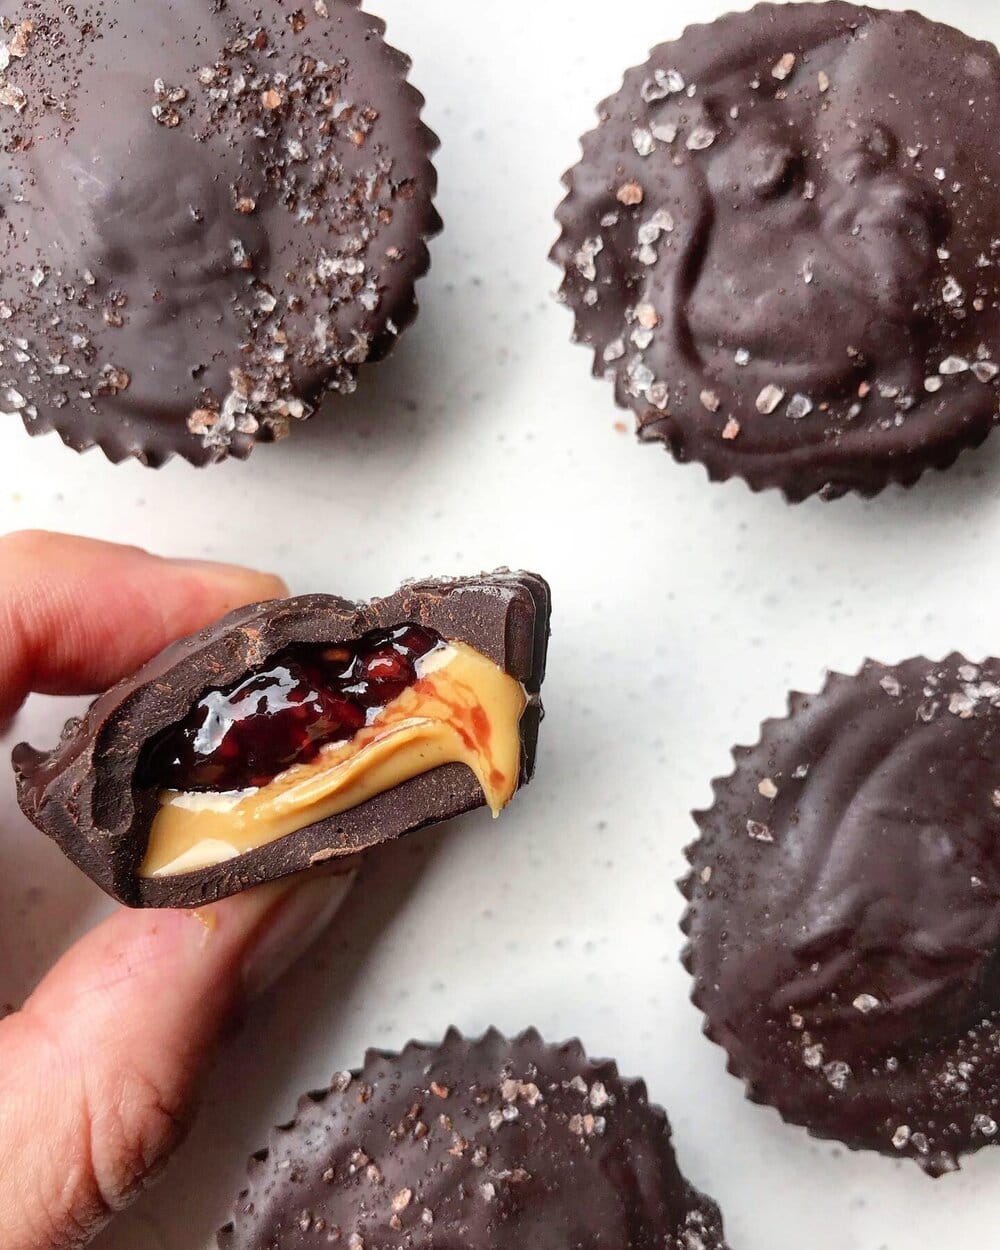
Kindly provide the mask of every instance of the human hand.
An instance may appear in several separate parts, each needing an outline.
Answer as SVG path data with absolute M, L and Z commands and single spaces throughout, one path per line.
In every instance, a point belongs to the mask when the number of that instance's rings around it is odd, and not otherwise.
M 196 912 L 119 910 L 62 957 L 20 1010 L 0 1021 L 0 1250 L 76 1250 L 89 1240 L 148 1183 L 183 1137 L 202 1075 L 223 1032 L 246 1001 L 278 977 L 327 924 L 348 889 L 349 878 L 320 875 L 261 887 Z M 30 691 L 60 694 L 99 692 L 134 670 L 174 639 L 199 629 L 238 605 L 287 594 L 279 578 L 234 567 L 163 560 L 133 548 L 47 533 L 21 533 L 0 539 L 0 727 L 11 719 Z

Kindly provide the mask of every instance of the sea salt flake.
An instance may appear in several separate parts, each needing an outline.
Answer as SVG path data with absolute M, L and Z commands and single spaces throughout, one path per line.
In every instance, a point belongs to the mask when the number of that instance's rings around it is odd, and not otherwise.
M 758 784 L 758 792 L 767 799 L 772 800 L 778 795 L 778 788 L 774 782 L 770 777 L 765 777 Z
M 506 1103 L 513 1103 L 517 1099 L 520 1087 L 520 1083 L 516 1080 L 508 1078 L 501 1083 L 500 1090 L 501 1096 Z
M 958 303 L 963 299 L 964 293 L 962 287 L 953 276 L 949 276 L 946 281 L 942 291 L 942 297 L 945 303 L 952 304 Z
M 879 1000 L 873 995 L 869 993 L 860 993 L 853 1001 L 854 1008 L 863 1014 L 868 1014 L 876 1009 L 881 1005 Z
M 693 128 L 686 139 L 686 146 L 689 151 L 705 151 L 713 145 L 718 136 L 718 132 L 704 125 L 698 125 Z
M 995 379 L 1000 371 L 1000 367 L 993 363 L 992 361 L 976 361 L 971 367 L 973 373 L 977 380 L 983 383 L 987 383 Z
M 891 1140 L 894 1147 L 898 1150 L 902 1150 L 909 1143 L 911 1136 L 911 1131 L 909 1126 L 905 1125 L 900 1125 L 894 1132 Z
M 891 674 L 887 674 L 880 679 L 879 684 L 883 691 L 892 697 L 899 697 L 902 693 L 902 687 L 899 681 Z
M 807 1068 L 813 1069 L 817 1069 L 821 1067 L 823 1062 L 823 1050 L 821 1045 L 808 1045 L 804 1047 L 802 1052 L 803 1062 Z
M 23 90 L 11 84 L 3 84 L 0 88 L 0 104 L 12 108 L 19 113 L 23 112 L 27 105 L 27 98 Z
M 844 1090 L 852 1074 L 850 1066 L 842 1060 L 835 1060 L 824 1065 L 823 1072 L 832 1088 L 840 1092 Z
M 651 133 L 648 129 L 636 127 L 632 132 L 632 144 L 639 156 L 644 157 L 648 157 L 655 149 L 656 145 Z
M 639 325 L 645 329 L 655 329 L 659 324 L 659 316 L 654 306 L 650 303 L 641 303 L 636 306 L 635 311 L 635 318 Z
M 605 241 L 598 235 L 596 238 L 586 238 L 574 257 L 574 264 L 583 277 L 588 281 L 594 281 L 597 275 L 595 259 L 603 250 Z
M 668 69 L 656 68 L 651 78 L 645 80 L 640 89 L 641 98 L 647 103 L 653 103 L 664 99 L 673 94 L 678 94 L 684 91 L 686 85 L 683 76 L 675 69 Z
M 796 63 L 796 55 L 790 52 L 783 55 L 776 64 L 772 67 L 771 72 L 772 77 L 779 81 L 783 81 L 787 80 L 794 70 Z
M 623 184 L 618 190 L 616 197 L 619 202 L 626 206 L 635 206 L 643 202 L 644 196 L 644 191 L 640 184 L 633 182 Z
M 790 400 L 786 408 L 786 415 L 793 420 L 801 420 L 810 414 L 813 410 L 813 403 L 808 397 L 797 392 Z
M 648 399 L 659 411 L 666 411 L 669 400 L 669 391 L 665 382 L 654 382 L 650 387 L 648 393 Z
M 970 367 L 970 362 L 962 357 L 954 356 L 949 356 L 939 365 L 939 373 L 944 376 L 954 376 L 969 371 Z
M 785 398 L 785 392 L 780 388 L 772 384 L 769 384 L 762 389 L 757 398 L 755 404 L 757 411 L 763 415 L 770 415 L 774 413 Z
M 771 831 L 767 825 L 761 822 L 753 820 L 748 820 L 746 826 L 747 832 L 751 839 L 764 843 L 773 843 L 774 839 Z
M 984 1136 L 989 1137 L 996 1135 L 998 1128 L 996 1121 L 990 1116 L 983 1113 L 980 1113 L 974 1116 L 973 1125 L 974 1130 L 980 1133 Z
M 703 407 L 708 411 L 714 413 L 719 410 L 721 402 L 717 394 L 710 390 L 703 390 L 700 394 L 700 401 Z
M 605 1085 L 601 1082 L 595 1082 L 591 1087 L 589 1094 L 589 1100 L 591 1107 L 595 1110 L 600 1110 L 607 1106 L 610 1101 L 610 1097 Z

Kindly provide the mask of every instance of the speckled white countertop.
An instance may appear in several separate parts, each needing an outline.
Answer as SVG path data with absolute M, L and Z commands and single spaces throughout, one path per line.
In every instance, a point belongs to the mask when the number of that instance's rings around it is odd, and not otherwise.
M 421 291 L 422 315 L 391 361 L 369 374 L 354 399 L 248 462 L 197 472 L 177 463 L 158 473 L 67 452 L 53 437 L 30 441 L 13 422 L 0 426 L 0 528 L 41 525 L 142 544 L 166 553 L 251 561 L 283 572 L 295 592 L 385 593 L 405 577 L 513 565 L 539 569 L 553 582 L 555 613 L 537 779 L 496 825 L 482 812 L 380 852 L 331 931 L 294 974 L 259 1004 L 221 1058 L 196 1128 L 157 1188 L 97 1242 L 101 1250 L 200 1250 L 224 1218 L 247 1156 L 304 1091 L 359 1061 L 364 1048 L 438 1037 L 451 1022 L 471 1031 L 536 1024 L 553 1040 L 579 1033 L 593 1052 L 611 1053 L 670 1110 L 683 1169 L 722 1204 L 733 1250 L 918 1250 L 995 1245 L 1000 1214 L 1000 1153 L 986 1150 L 936 1185 L 910 1166 L 816 1142 L 745 1101 L 719 1050 L 703 1039 L 678 958 L 682 848 L 694 833 L 687 811 L 708 801 L 710 777 L 728 770 L 730 744 L 754 739 L 760 719 L 781 712 L 788 687 L 817 688 L 826 666 L 853 670 L 866 654 L 889 660 L 959 648 L 974 658 L 1000 650 L 1000 439 L 908 493 L 789 508 L 777 495 L 753 496 L 740 484 L 719 487 L 618 431 L 609 388 L 590 379 L 587 353 L 569 344 L 570 316 L 551 299 L 558 275 L 547 262 L 561 171 L 574 161 L 594 106 L 654 44 L 720 12 L 714 0 L 545 0 L 527 7 L 458 0 L 376 0 L 393 42 L 411 53 L 430 124 L 442 135 L 440 208 L 447 223 Z M 19 1002 L 53 957 L 105 908 L 99 893 L 18 815 L 7 769 L 0 770 L 0 1001 Z M 998 40 L 1000 15 L 992 0 L 919 0 L 920 9 Z M 33 700 L 8 737 L 50 742 L 66 714 L 66 701 Z

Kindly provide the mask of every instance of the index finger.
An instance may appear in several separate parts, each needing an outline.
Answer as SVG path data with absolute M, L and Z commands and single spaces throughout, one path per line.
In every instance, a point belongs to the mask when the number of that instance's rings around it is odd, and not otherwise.
M 0 538 L 0 726 L 10 720 L 29 693 L 70 694 L 100 692 L 133 671 L 175 639 L 201 629 L 237 606 L 287 595 L 285 584 L 275 576 L 229 565 L 164 559 L 137 548 L 41 531 L 24 531 Z

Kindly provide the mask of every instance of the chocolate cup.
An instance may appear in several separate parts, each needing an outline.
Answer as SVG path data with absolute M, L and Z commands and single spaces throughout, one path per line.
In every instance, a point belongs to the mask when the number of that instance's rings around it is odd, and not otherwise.
M 556 215 L 562 231 L 551 255 L 566 274 L 559 295 L 575 312 L 575 339 L 594 351 L 594 374 L 611 378 L 617 403 L 635 413 L 640 441 L 661 443 L 680 462 L 699 461 L 714 482 L 740 476 L 754 491 L 779 488 L 792 503 L 816 494 L 830 500 L 849 492 L 872 497 L 891 482 L 910 487 L 928 468 L 947 469 L 962 450 L 982 443 L 997 421 L 1000 367 L 1000 283 L 993 244 L 1000 207 L 1000 168 L 982 137 L 1000 129 L 1000 56 L 994 47 L 919 16 L 835 3 L 764 5 L 688 29 L 679 40 L 656 47 L 646 65 L 627 71 L 622 90 L 599 105 L 601 124 L 582 139 L 583 158 L 564 178 L 568 193 Z
M 360 1071 L 338 1075 L 329 1090 L 310 1093 L 299 1101 L 295 1120 L 273 1131 L 268 1146 L 250 1158 L 248 1186 L 236 1200 L 233 1219 L 218 1235 L 219 1250 L 298 1250 L 339 1229 L 344 1245 L 460 1245 L 475 1250 L 556 1250 L 585 1245 L 596 1250 L 726 1250 L 718 1207 L 687 1183 L 677 1167 L 665 1112 L 649 1103 L 644 1083 L 621 1078 L 614 1062 L 590 1060 L 577 1040 L 550 1047 L 531 1029 L 509 1041 L 494 1029 L 473 1042 L 452 1029 L 439 1047 L 412 1043 L 399 1054 L 370 1050 Z
M 520 723 L 522 786 L 532 777 L 541 711 L 539 691 L 544 677 L 550 606 L 548 585 L 535 574 L 502 572 L 473 578 L 410 584 L 389 597 L 360 605 L 332 596 L 312 595 L 240 608 L 203 632 L 171 645 L 135 674 L 96 699 L 82 720 L 68 721 L 59 746 L 47 753 L 22 743 L 13 752 L 19 802 L 24 813 L 89 876 L 118 901 L 133 907 L 194 907 L 319 864 L 353 856 L 373 846 L 484 805 L 484 795 L 471 770 L 456 764 L 437 768 L 350 809 L 234 859 L 203 870 L 161 878 L 143 878 L 138 875 L 156 805 L 155 791 L 135 789 L 134 775 L 144 745 L 165 728 L 182 720 L 206 688 L 228 686 L 284 647 L 299 642 L 338 642 L 411 621 L 475 648 L 524 685 L 529 701 Z
M 189 0 L 169 7 L 107 0 L 85 15 L 53 0 L 38 0 L 23 58 L 12 57 L 5 80 L 24 95 L 24 108 L 3 107 L 0 124 L 11 187 L 0 251 L 0 409 L 19 413 L 29 434 L 53 431 L 76 452 L 98 446 L 113 463 L 131 458 L 158 468 L 176 454 L 196 466 L 248 456 L 255 444 L 280 438 L 328 394 L 353 390 L 360 365 L 384 358 L 416 314 L 415 284 L 430 266 L 427 241 L 442 225 L 433 205 L 437 137 L 419 120 L 424 98 L 406 81 L 411 61 L 384 41 L 385 22 L 362 11 L 357 0 L 333 0 L 292 10 L 240 1 Z
M 735 748 L 736 771 L 714 783 L 715 805 L 695 816 L 702 835 L 687 851 L 692 870 L 682 886 L 686 898 L 684 963 L 694 979 L 692 999 L 705 1017 L 705 1033 L 729 1055 L 729 1071 L 744 1081 L 750 1100 L 776 1108 L 786 1121 L 848 1146 L 913 1159 L 932 1178 L 957 1169 L 959 1157 L 994 1141 L 1000 1116 L 1000 680 L 1000 659 L 973 665 L 956 653 L 938 663 L 919 657 L 892 668 L 868 660 L 855 677 L 832 674 L 819 695 L 791 694 L 788 717 L 764 722 L 757 745 Z

